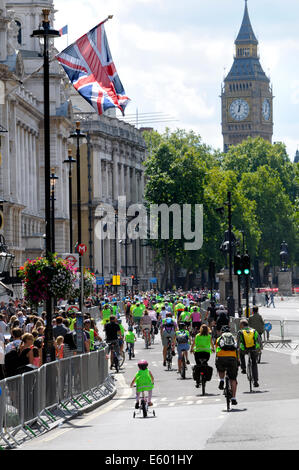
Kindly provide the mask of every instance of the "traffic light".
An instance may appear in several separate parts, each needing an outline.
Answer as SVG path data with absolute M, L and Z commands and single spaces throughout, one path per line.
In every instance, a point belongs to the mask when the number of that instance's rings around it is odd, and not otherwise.
M 242 274 L 242 261 L 241 257 L 239 253 L 237 253 L 234 257 L 234 274 L 239 276 L 240 275 Z
M 250 258 L 248 252 L 242 256 L 242 271 L 244 275 L 250 275 Z

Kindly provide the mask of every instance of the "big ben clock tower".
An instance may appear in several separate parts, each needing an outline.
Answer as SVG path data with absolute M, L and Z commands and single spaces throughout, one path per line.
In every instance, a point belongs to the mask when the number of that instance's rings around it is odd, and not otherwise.
M 260 64 L 258 52 L 258 42 L 253 31 L 248 13 L 247 0 L 245 0 L 245 9 L 242 24 L 238 35 L 235 41 L 236 52 L 235 53 L 234 62 L 230 71 L 224 80 L 221 97 L 222 103 L 222 131 L 224 142 L 224 151 L 226 152 L 230 145 L 235 145 L 245 140 L 248 136 L 255 137 L 259 136 L 271 142 L 273 133 L 273 96 L 269 78 L 265 74 Z

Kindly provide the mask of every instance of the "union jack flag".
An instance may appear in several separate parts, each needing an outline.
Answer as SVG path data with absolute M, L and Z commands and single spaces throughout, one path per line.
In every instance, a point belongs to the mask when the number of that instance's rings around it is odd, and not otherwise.
M 65 49 L 60 53 L 56 57 L 63 67 L 74 87 L 92 106 L 99 115 L 111 107 L 118 107 L 124 116 L 124 111 L 129 99 L 126 95 L 113 61 L 105 31 L 103 22 L 102 22 Z

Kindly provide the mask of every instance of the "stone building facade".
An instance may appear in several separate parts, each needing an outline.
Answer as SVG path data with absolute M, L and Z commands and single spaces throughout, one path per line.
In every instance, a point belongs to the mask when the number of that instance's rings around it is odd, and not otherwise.
M 126 195 L 128 204 L 143 201 L 144 183 L 143 161 L 147 153 L 141 134 L 136 128 L 120 121 L 111 111 L 105 116 L 97 116 L 93 110 L 73 89 L 59 63 L 54 59 L 50 65 L 50 98 L 51 166 L 58 177 L 55 187 L 55 250 L 59 253 L 69 253 L 69 206 L 68 167 L 63 162 L 67 157 L 71 143 L 69 137 L 74 130 L 76 119 L 82 121 L 82 129 L 89 132 L 89 144 L 82 145 L 82 160 L 85 164 L 81 164 L 83 241 L 90 247 L 83 263 L 106 277 L 123 271 L 125 247 L 128 274 L 136 274 L 144 287 L 148 287 L 147 279 L 154 273 L 151 251 L 138 241 L 124 245 L 116 240 L 106 240 L 102 245 L 95 238 L 95 210 L 100 201 L 114 204 L 119 195 Z M 31 38 L 31 33 L 42 25 L 42 8 L 50 8 L 50 21 L 53 26 L 55 13 L 53 0 L 24 0 L 10 1 L 0 0 L 0 149 L 1 155 L 0 178 L 0 210 L 3 214 L 3 223 L 1 228 L 10 252 L 15 255 L 14 267 L 18 267 L 28 258 L 34 258 L 43 254 L 45 226 L 44 221 L 44 147 L 43 124 L 43 66 L 42 46 L 38 38 Z M 73 239 L 76 243 L 76 188 L 73 184 Z M 54 43 L 50 43 L 50 59 L 57 53 Z

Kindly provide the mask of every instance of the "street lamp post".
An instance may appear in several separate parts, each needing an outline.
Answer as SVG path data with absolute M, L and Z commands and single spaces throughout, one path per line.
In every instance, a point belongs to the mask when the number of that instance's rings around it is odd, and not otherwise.
M 58 30 L 51 29 L 49 17 L 50 13 L 50 9 L 42 9 L 43 20 L 41 29 L 33 31 L 32 37 L 38 38 L 42 38 L 44 43 L 43 55 L 44 65 L 43 81 L 44 93 L 44 172 L 45 194 L 45 217 L 46 239 L 46 257 L 48 257 L 51 252 L 52 245 L 51 238 L 51 218 L 50 195 L 50 94 L 49 85 L 50 81 L 49 72 L 49 39 L 61 36 Z M 49 362 L 53 359 L 55 359 L 55 354 L 53 355 L 52 309 L 53 303 L 53 298 L 50 297 L 46 302 L 46 324 L 44 349 L 46 362 Z
M 79 246 L 82 242 L 82 232 L 81 209 L 81 178 L 80 155 L 80 140 L 87 137 L 81 131 L 80 127 L 80 123 L 78 120 L 76 123 L 76 129 L 74 133 L 69 136 L 74 139 L 76 143 L 76 170 L 77 176 L 76 174 L 77 184 L 77 229 L 78 237 L 77 242 Z M 79 267 L 80 273 L 82 270 L 82 256 L 80 253 L 79 258 Z M 82 300 L 82 296 L 80 296 L 79 302 L 79 306 L 81 313 L 83 308 Z
M 76 162 L 76 160 L 72 158 L 72 149 L 68 149 L 68 159 L 67 159 L 62 162 L 69 165 L 69 172 L 68 176 L 69 184 L 69 235 L 70 249 L 70 253 L 74 252 L 73 251 L 73 237 L 72 216 L 72 164 Z
M 56 180 L 58 180 L 58 178 L 56 174 L 55 175 L 55 170 L 53 167 L 51 170 L 50 180 L 51 184 L 51 231 L 52 253 L 56 252 L 55 251 L 55 188 Z

